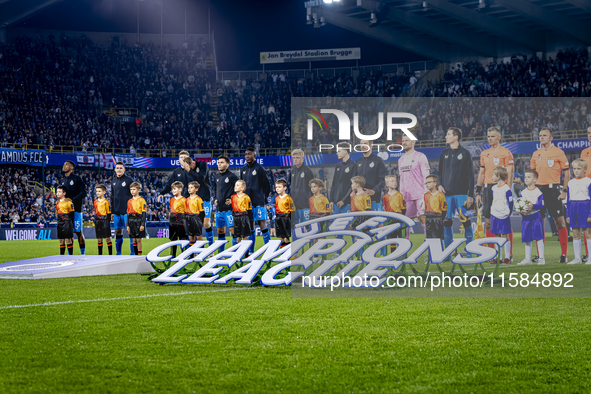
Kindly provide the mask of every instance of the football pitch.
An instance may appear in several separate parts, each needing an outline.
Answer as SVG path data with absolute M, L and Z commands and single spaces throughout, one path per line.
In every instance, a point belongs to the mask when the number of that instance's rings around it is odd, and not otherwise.
M 590 391 L 591 353 L 591 302 L 584 298 L 295 298 L 289 288 L 205 285 L 156 285 L 139 274 L 34 280 L 3 280 L 0 296 L 1 359 L 0 392 L 196 392 L 500 392 L 586 392 Z M 57 241 L 18 241 L 2 243 L 1 262 L 58 254 Z M 558 266 L 559 244 L 549 237 L 546 243 L 546 267 Z M 515 233 L 515 263 L 524 257 L 524 247 Z M 144 254 L 168 240 L 150 239 L 145 241 Z M 87 254 L 96 254 L 96 240 L 87 240 Z M 591 272 L 591 266 L 568 267 L 572 272 Z M 513 271 L 538 269 L 534 267 L 511 267 Z M 423 236 L 412 236 L 416 248 Z

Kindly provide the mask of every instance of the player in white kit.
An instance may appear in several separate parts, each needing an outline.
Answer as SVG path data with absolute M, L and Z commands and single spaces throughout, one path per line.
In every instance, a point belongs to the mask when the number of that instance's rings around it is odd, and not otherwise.
M 425 228 L 425 220 L 423 202 L 423 197 L 427 190 L 425 186 L 425 180 L 430 172 L 430 168 L 427 158 L 424 154 L 414 150 L 415 141 L 404 135 L 401 144 L 406 153 L 398 159 L 398 168 L 400 183 L 400 191 L 403 195 L 406 202 L 406 216 L 412 219 L 420 218 L 423 228 Z M 409 239 L 409 233 L 408 231 L 405 238 Z
M 573 246 L 575 259 L 567 264 L 582 264 L 581 253 L 581 233 L 585 232 L 587 236 L 587 242 L 591 244 L 591 178 L 585 176 L 587 169 L 587 162 L 582 159 L 576 159 L 572 164 L 573 171 L 575 178 L 569 181 L 567 191 L 567 221 L 570 225 L 573 232 Z

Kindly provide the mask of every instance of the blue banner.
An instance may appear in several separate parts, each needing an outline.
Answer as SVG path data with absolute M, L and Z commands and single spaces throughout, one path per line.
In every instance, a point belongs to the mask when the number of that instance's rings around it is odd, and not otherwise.
M 47 165 L 54 166 L 61 166 L 63 165 L 65 161 L 71 161 L 75 163 L 77 162 L 77 155 L 73 154 L 48 154 L 48 161 Z
M 531 154 L 542 147 L 538 141 L 525 141 L 523 142 L 516 142 L 502 143 L 501 145 L 508 149 L 513 155 L 526 154 Z M 582 151 L 591 145 L 591 143 L 585 138 L 573 139 L 553 140 L 553 145 L 566 152 L 573 151 Z M 341 161 L 337 158 L 337 154 L 320 154 L 306 155 L 305 160 L 305 164 L 309 166 L 316 166 L 336 164 Z M 479 141 L 477 142 L 462 142 L 462 146 L 469 150 L 474 158 L 479 157 L 484 150 L 490 148 L 490 145 L 484 142 Z M 429 159 L 438 159 L 443 151 L 447 146 L 424 148 L 415 149 L 425 155 Z M 405 152 L 394 152 L 382 151 L 375 153 L 385 161 L 397 161 Z M 282 156 L 280 161 L 287 163 L 282 166 L 292 166 L 291 156 Z M 354 162 L 363 155 L 362 153 L 352 153 L 351 157 Z
M 15 164 L 35 166 L 44 166 L 44 160 L 47 160 L 45 156 L 45 151 L 41 150 L 25 150 L 27 151 L 12 149 L 5 149 L 1 148 L 0 151 L 0 164 Z
M 156 157 L 145 158 L 143 157 L 135 157 L 133 165 L 133 168 L 179 168 L 180 166 L 179 159 L 175 157 L 166 158 Z M 266 167 L 273 167 L 288 166 L 291 164 L 281 164 L 288 161 L 284 158 L 289 158 L 289 162 L 291 162 L 291 158 L 287 156 L 263 156 L 255 158 L 257 162 Z M 246 163 L 245 157 L 230 157 L 230 167 L 243 167 Z M 217 168 L 217 158 L 213 158 L 207 165 L 211 168 Z
M 129 155 L 115 155 L 114 160 L 125 158 L 128 166 L 133 165 L 133 168 L 172 169 L 180 167 L 179 159 L 175 157 L 164 158 L 160 157 L 135 157 Z M 7 149 L 1 151 L 13 151 L 19 154 L 7 156 L 17 161 L 6 162 L 2 161 L 0 164 L 18 164 L 41 165 L 40 159 L 42 151 L 22 151 Z M 530 154 L 541 147 L 540 143 L 536 141 L 526 141 L 524 142 L 510 142 L 501 144 L 515 155 L 524 154 Z M 305 156 L 305 165 L 312 166 L 333 165 L 340 162 L 335 153 L 330 154 L 310 154 Z M 591 145 L 586 138 L 578 138 L 580 139 L 554 140 L 552 144 L 565 151 L 581 151 Z M 257 162 L 266 167 L 289 167 L 293 165 L 291 156 L 261 156 L 256 158 Z M 77 156 L 64 154 L 49 154 L 47 164 L 54 166 L 61 166 L 67 159 L 77 163 Z M 462 145 L 471 152 L 474 157 L 479 157 L 482 151 L 491 147 L 487 143 L 480 141 L 478 142 L 463 142 Z M 422 148 L 416 150 L 424 153 L 428 159 L 438 159 L 446 146 Z M 385 161 L 396 161 L 405 153 L 383 151 L 375 153 Z M 243 156 L 230 157 L 230 167 L 235 168 L 242 167 L 247 164 Z M 217 158 L 214 157 L 207 165 L 211 168 L 217 168 Z M 351 153 L 351 157 L 354 161 L 361 157 L 362 153 Z M 18 161 L 24 159 L 30 160 L 27 162 Z

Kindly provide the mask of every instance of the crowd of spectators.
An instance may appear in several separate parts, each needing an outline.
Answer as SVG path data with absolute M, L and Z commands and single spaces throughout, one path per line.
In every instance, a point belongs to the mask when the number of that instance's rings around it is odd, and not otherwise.
M 584 48 L 578 50 L 574 49 L 560 50 L 555 57 L 543 60 L 535 56 L 513 56 L 510 62 L 503 61 L 496 63 L 492 62 L 485 66 L 478 62 L 473 61 L 464 63 L 459 67 L 453 67 L 444 76 L 444 80 L 429 86 L 425 92 L 428 97 L 575 97 L 591 97 L 591 67 L 588 50 Z
M 203 42 L 177 48 L 144 44 L 131 47 L 121 47 L 115 43 L 108 48 L 97 46 L 85 38 L 72 39 L 62 35 L 57 39 L 50 37 L 48 39 L 21 37 L 11 44 L 0 44 L 0 125 L 2 132 L 1 143 L 19 146 L 37 144 L 53 147 L 59 145 L 116 148 L 172 148 L 176 145 L 185 146 L 192 142 L 190 130 L 198 130 L 199 125 L 204 124 L 209 112 L 203 98 L 207 96 L 216 73 L 206 69 L 207 45 Z M 103 111 L 112 107 L 136 109 L 144 120 L 134 133 L 130 133 L 114 118 Z
M 4 166 L 0 166 L 0 221 L 4 223 L 13 222 L 28 222 L 44 224 L 51 218 L 47 217 L 48 209 L 44 212 L 42 208 L 43 203 L 42 198 L 43 189 L 38 186 L 36 188 L 34 181 L 41 178 L 41 170 L 35 168 L 23 166 L 19 168 Z
M 61 37 L 49 39 L 20 37 L 11 45 L 0 44 L 0 112 L 1 144 L 19 147 L 36 143 L 50 148 L 59 145 L 79 147 L 82 152 L 93 148 L 156 149 L 242 149 L 254 145 L 258 150 L 276 148 L 285 153 L 293 141 L 303 147 L 308 142 L 303 140 L 305 117 L 299 117 L 291 124 L 291 97 L 396 97 L 413 94 L 417 79 L 412 75 L 385 74 L 378 70 L 363 72 L 356 77 L 346 76 L 297 78 L 280 72 L 270 72 L 266 80 L 244 80 L 216 82 L 215 72 L 207 68 L 208 44 L 192 42 L 180 48 L 147 44 L 124 47 L 114 44 L 107 48 L 94 45 L 89 39 Z M 510 62 L 491 63 L 485 66 L 477 62 L 468 62 L 446 73 L 442 81 L 427 84 L 423 94 L 429 97 L 591 97 L 591 64 L 586 50 L 565 50 L 546 60 L 535 57 L 513 57 Z M 500 126 L 504 134 L 531 134 L 545 125 L 558 130 L 583 128 L 591 122 L 591 110 L 584 104 L 574 104 L 569 107 L 537 108 L 534 114 L 506 101 L 455 101 L 428 105 L 428 100 L 418 100 L 412 111 L 421 115 L 415 133 L 421 139 L 440 140 L 446 127 L 460 125 L 468 137 L 482 137 L 490 125 Z M 111 107 L 131 109 L 142 121 L 132 126 L 125 126 L 106 114 Z M 322 143 L 339 142 L 334 117 L 326 117 L 333 122 L 319 137 Z M 360 118 L 361 128 L 370 120 L 362 114 Z M 473 110 L 480 105 L 482 111 Z
M 277 72 L 260 81 L 241 80 L 217 84 L 214 70 L 207 68 L 208 45 L 203 41 L 179 48 L 146 44 L 124 47 L 114 44 L 107 48 L 94 45 L 88 38 L 20 37 L 11 44 L 0 44 L 0 125 L 2 133 L 1 143 L 18 147 L 37 144 L 52 148 L 58 146 L 72 146 L 84 151 L 95 148 L 154 149 L 242 149 L 253 145 L 259 148 L 288 148 L 290 144 L 290 97 L 395 97 L 416 82 L 415 76 L 384 75 L 379 70 L 356 78 L 344 76 L 300 79 Z M 125 126 L 106 113 L 111 108 L 127 108 L 143 120 L 134 127 Z

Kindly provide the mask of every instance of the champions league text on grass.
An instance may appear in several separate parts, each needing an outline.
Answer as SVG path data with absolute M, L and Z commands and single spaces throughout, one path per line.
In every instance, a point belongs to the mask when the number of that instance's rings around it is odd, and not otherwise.
M 258 277 L 263 286 L 288 286 L 300 278 L 297 288 L 366 290 L 389 289 L 425 289 L 429 292 L 435 293 L 461 289 L 472 291 L 510 288 L 523 290 L 521 296 L 531 296 L 527 289 L 552 290 L 557 288 L 574 289 L 574 275 L 570 273 L 546 273 L 485 272 L 481 275 L 438 273 L 428 273 L 424 275 L 400 275 L 401 267 L 418 264 L 421 257 L 428 257 L 430 264 L 441 265 L 450 258 L 453 264 L 466 269 L 496 258 L 497 251 L 487 245 L 494 244 L 500 248 L 508 241 L 503 238 L 484 238 L 470 242 L 465 250 L 473 254 L 470 259 L 459 254 L 452 257 L 465 242 L 465 238 L 458 238 L 446 249 L 440 239 L 428 239 L 411 252 L 413 245 L 411 241 L 399 238 L 379 240 L 406 225 L 412 225 L 412 221 L 405 216 L 389 212 L 366 211 L 354 214 L 346 213 L 308 221 L 295 225 L 295 243 L 280 249 L 280 241 L 271 241 L 260 248 L 248 258 L 243 258 L 251 243 L 246 241 L 233 246 L 226 251 L 213 255 L 226 241 L 217 241 L 209 247 L 204 240 L 197 243 L 172 260 L 175 264 L 157 278 L 151 280 L 156 283 L 256 285 Z M 188 241 L 176 241 L 156 247 L 146 258 L 153 263 L 171 260 L 171 256 L 159 255 L 174 244 L 187 247 Z M 383 247 L 395 243 L 398 249 L 385 256 L 376 256 Z M 183 274 L 183 269 L 191 263 L 198 263 L 201 267 L 193 274 Z M 347 230 L 352 222 L 362 216 L 368 217 L 366 221 L 351 230 Z M 315 257 L 325 257 L 333 255 L 319 264 L 314 264 Z M 351 237 L 352 243 L 348 243 L 341 237 Z M 383 225 L 394 219 L 394 224 Z M 322 231 L 324 221 L 326 225 L 326 231 Z M 571 293 L 560 293 L 565 297 Z
M 279 249 L 280 241 L 271 241 L 247 258 L 243 259 L 250 246 L 250 242 L 242 242 L 222 252 L 212 256 L 226 241 L 217 241 L 209 247 L 206 241 L 199 241 L 171 261 L 176 264 L 151 281 L 161 283 L 228 284 L 231 280 L 236 284 L 251 285 L 264 268 L 260 281 L 265 286 L 288 285 L 311 269 L 310 278 L 321 277 L 340 265 L 345 265 L 335 276 L 345 276 L 360 268 L 353 280 L 373 277 L 379 287 L 387 280 L 385 276 L 389 270 L 397 271 L 403 264 L 416 264 L 421 256 L 428 254 L 431 264 L 441 264 L 467 240 L 463 238 L 455 239 L 452 245 L 444 249 L 442 241 L 438 239 L 428 239 L 408 257 L 402 258 L 412 249 L 412 242 L 403 238 L 380 240 L 405 225 L 412 226 L 415 222 L 403 215 L 382 211 L 366 211 L 353 214 L 345 213 L 311 220 L 295 226 L 295 242 L 284 248 Z M 496 250 L 483 245 L 492 243 L 502 247 L 507 240 L 501 238 L 483 238 L 469 243 L 465 249 L 474 255 L 470 258 L 459 255 L 453 258 L 453 264 L 462 265 L 481 264 L 496 257 Z M 168 261 L 172 257 L 159 255 L 174 244 L 185 248 L 189 241 L 174 241 L 157 247 L 148 254 L 147 259 L 152 263 Z M 194 274 L 177 274 L 190 263 L 198 263 L 202 266 Z M 313 267 L 314 257 L 330 255 L 340 253 L 335 257 L 326 261 L 316 268 Z M 383 246 L 397 244 L 396 250 L 385 256 L 376 256 Z M 365 217 L 365 221 L 351 230 L 347 230 L 357 217 Z M 345 235 L 354 241 L 350 246 L 344 239 Z M 292 272 L 295 267 L 302 267 L 304 272 Z M 221 276 L 221 271 L 237 268 Z M 382 226 L 388 220 L 394 220 L 393 224 Z M 326 231 L 322 231 L 322 222 L 326 222 Z M 360 260 L 354 260 L 355 255 L 360 255 Z

